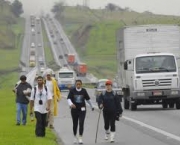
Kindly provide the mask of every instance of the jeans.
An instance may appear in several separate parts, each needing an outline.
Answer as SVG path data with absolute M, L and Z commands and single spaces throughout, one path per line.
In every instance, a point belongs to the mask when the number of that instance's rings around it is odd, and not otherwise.
M 17 111 L 16 117 L 17 121 L 17 123 L 21 124 L 19 123 L 21 123 L 21 110 L 22 112 L 22 124 L 24 124 L 25 126 L 27 119 L 27 108 L 28 104 L 16 103 L 17 108 L 16 112 Z

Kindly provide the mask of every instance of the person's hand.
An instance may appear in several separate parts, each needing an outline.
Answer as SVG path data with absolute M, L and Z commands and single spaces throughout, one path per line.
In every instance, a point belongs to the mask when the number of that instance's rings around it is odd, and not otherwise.
M 50 107 L 48 107 L 45 109 L 49 112 L 50 111 Z
M 103 104 L 100 104 L 99 107 L 99 109 L 103 109 Z
M 76 107 L 73 103 L 70 107 L 74 109 L 76 108 Z

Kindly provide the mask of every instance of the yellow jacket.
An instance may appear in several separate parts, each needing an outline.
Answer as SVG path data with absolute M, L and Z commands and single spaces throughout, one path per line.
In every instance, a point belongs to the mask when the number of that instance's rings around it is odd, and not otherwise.
M 58 112 L 58 103 L 57 103 L 61 98 L 61 93 L 58 86 L 57 81 L 53 78 L 52 77 L 53 90 L 53 94 L 54 94 L 53 98 L 54 104 L 54 116 L 57 116 Z
M 54 100 L 53 98 L 54 104 L 54 116 L 57 116 L 58 112 L 58 106 L 57 108 L 58 104 L 57 102 L 61 99 L 61 94 L 56 80 L 54 79 L 52 79 L 53 86 L 54 96 Z

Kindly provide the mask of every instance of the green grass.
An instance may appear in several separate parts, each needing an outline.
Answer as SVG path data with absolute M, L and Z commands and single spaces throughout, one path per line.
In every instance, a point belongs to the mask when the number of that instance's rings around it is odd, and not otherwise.
M 16 37 L 16 42 L 13 43 L 15 44 L 14 47 L 16 48 L 12 49 L 0 49 L 0 53 L 1 55 L 0 60 L 1 64 L 0 66 L 0 70 L 9 70 L 15 68 L 19 67 L 18 66 L 21 52 L 20 53 L 21 49 L 22 40 L 22 35 L 24 31 L 24 26 L 25 22 L 24 19 L 20 18 L 19 19 L 19 23 L 14 25 L 13 24 L 11 28 L 14 33 L 15 33 Z M 4 62 L 6 63 L 1 63 Z
M 15 96 L 13 92 L 11 91 L 14 85 L 17 80 L 18 74 L 16 73 L 12 73 L 7 75 L 1 76 L 0 81 L 0 94 L 1 98 L 0 105 L 1 107 L 0 112 L 1 116 L 0 123 L 0 145 L 57 145 L 56 141 L 56 137 L 55 134 L 52 133 L 50 129 L 46 129 L 46 137 L 44 138 L 36 138 L 35 135 L 34 131 L 35 129 L 35 122 L 30 122 L 30 118 L 28 114 L 27 122 L 28 121 L 26 126 L 17 126 L 15 125 L 16 121 L 16 111 Z
M 0 145 L 55 145 L 59 144 L 56 141 L 56 136 L 51 130 L 47 128 L 46 133 L 46 137 L 44 138 L 36 138 L 35 135 L 35 121 L 31 123 L 30 118 L 28 114 L 27 122 L 28 121 L 26 126 L 16 126 L 16 109 L 15 96 L 12 90 L 15 84 L 18 80 L 19 76 L 18 72 L 11 72 L 11 70 L 18 67 L 21 52 L 22 38 L 23 38 L 21 34 L 23 34 L 24 28 L 24 19 L 19 19 L 18 24 L 12 25 L 11 29 L 17 36 L 15 49 L 0 49 L 0 53 L 1 55 L 0 60 L 1 64 L 0 67 L 0 71 L 6 71 L 10 73 L 2 73 L 0 79 L 0 94 L 1 98 L 0 105 L 1 107 L 0 112 L 1 116 L 0 123 Z
M 157 15 L 153 14 L 145 13 L 139 13 L 134 11 L 128 12 L 130 11 L 116 11 L 112 12 L 103 10 L 84 10 L 74 7 L 66 7 L 66 8 L 63 14 L 63 18 L 58 17 L 61 21 L 62 24 L 65 31 L 71 39 L 79 55 L 81 60 L 88 64 L 88 72 L 93 74 L 99 78 L 114 78 L 117 72 L 116 51 L 116 30 L 126 25 L 132 25 L 155 24 L 180 24 L 180 18 L 176 16 Z M 83 34 L 83 31 L 85 32 L 86 29 L 82 29 L 83 27 L 88 25 L 88 24 L 92 26 L 91 29 L 86 36 L 80 36 L 88 38 L 79 40 L 72 37 L 75 34 Z M 82 45 L 76 45 L 80 43 Z M 79 36 L 74 36 L 77 38 Z M 78 41 L 84 41 L 83 42 Z

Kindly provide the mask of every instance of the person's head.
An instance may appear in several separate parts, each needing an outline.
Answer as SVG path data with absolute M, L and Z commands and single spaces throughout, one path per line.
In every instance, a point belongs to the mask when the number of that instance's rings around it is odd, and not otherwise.
M 37 82 L 39 86 L 42 86 L 43 84 L 43 77 L 42 76 L 38 76 L 37 78 Z
M 51 70 L 48 70 L 46 74 L 47 80 L 51 80 L 52 72 Z
M 80 89 L 82 86 L 82 81 L 80 80 L 76 80 L 75 84 L 77 89 Z
M 21 82 L 26 82 L 26 78 L 27 79 L 25 75 L 21 75 L 20 78 Z
M 112 81 L 111 80 L 107 80 L 105 84 L 106 85 L 106 89 L 110 91 L 112 90 Z

